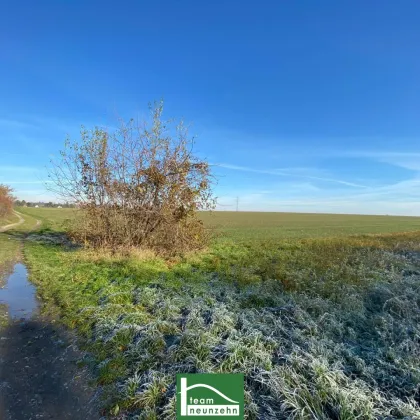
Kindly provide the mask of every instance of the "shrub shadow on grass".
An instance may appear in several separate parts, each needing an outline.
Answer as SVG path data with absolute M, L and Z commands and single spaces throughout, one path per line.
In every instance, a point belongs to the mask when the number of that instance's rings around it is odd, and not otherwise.
M 45 228 L 40 230 L 35 231 L 31 229 L 27 230 L 11 230 L 7 232 L 8 236 L 14 239 L 23 240 L 27 240 L 31 242 L 35 242 L 40 244 L 49 246 L 50 245 L 62 246 L 63 250 L 76 249 L 81 248 L 81 245 L 73 242 L 65 232 L 61 231 L 52 230 L 48 228 Z
M 63 247 L 63 249 L 67 250 L 72 249 L 72 250 L 76 249 L 81 248 L 81 245 L 74 242 L 63 232 L 58 232 L 54 231 L 44 230 L 44 231 L 29 233 L 25 239 L 32 242 L 36 242 L 42 245 L 54 245 Z

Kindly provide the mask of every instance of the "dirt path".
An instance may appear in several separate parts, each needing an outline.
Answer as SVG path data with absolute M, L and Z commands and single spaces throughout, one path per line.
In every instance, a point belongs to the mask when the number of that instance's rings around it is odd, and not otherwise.
M 73 419 L 77 420 L 100 419 L 99 406 L 94 387 L 90 385 L 88 372 L 78 367 L 77 362 L 84 356 L 75 345 L 75 338 L 62 328 L 50 320 L 41 316 L 33 316 L 28 319 L 10 319 L 6 325 L 0 325 L 0 420 L 30 420 L 34 419 L 62 420 Z M 23 218 L 18 214 L 20 220 L 15 224 L 1 227 L 2 232 L 24 222 Z M 42 223 L 38 220 L 36 227 Z
M 11 224 L 3 226 L 0 227 L 0 233 L 3 232 L 4 232 L 15 227 L 16 227 L 25 222 L 25 220 L 20 213 L 19 213 L 15 211 L 14 213 L 18 216 L 19 220 L 18 222 Z
M 84 420 L 100 418 L 94 389 L 90 386 L 87 373 L 79 368 L 76 364 L 81 355 L 75 346 L 71 344 L 72 340 L 59 328 L 38 319 L 25 322 L 13 322 L 0 333 L 0 418 L 4 420 L 17 420 L 50 419 L 58 420 L 77 419 Z

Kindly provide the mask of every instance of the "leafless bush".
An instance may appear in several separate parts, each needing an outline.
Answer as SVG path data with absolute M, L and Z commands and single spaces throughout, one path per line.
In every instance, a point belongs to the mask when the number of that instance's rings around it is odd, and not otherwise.
M 118 129 L 112 132 L 96 127 L 92 130 L 81 129 L 81 141 L 75 142 L 68 139 L 59 161 L 54 163 L 50 175 L 52 190 L 64 199 L 77 204 L 80 209 L 79 216 L 71 228 L 72 238 L 94 246 L 115 248 L 138 246 L 151 248 L 164 253 L 171 253 L 199 248 L 206 242 L 206 232 L 202 223 L 197 216 L 197 211 L 211 209 L 214 205 L 211 190 L 211 175 L 208 163 L 192 154 L 193 139 L 189 138 L 187 128 L 181 123 L 175 127 L 171 121 L 162 121 L 163 103 L 151 107 L 151 121 L 140 123 L 132 119 L 126 123 L 121 121 Z
M 3 217 L 8 215 L 12 213 L 13 208 L 14 196 L 13 198 L 12 193 L 13 189 L 8 186 L 3 184 L 0 184 L 0 217 Z

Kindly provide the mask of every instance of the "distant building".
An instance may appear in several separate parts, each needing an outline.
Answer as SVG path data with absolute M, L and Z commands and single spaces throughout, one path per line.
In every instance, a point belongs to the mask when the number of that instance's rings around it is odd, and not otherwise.
M 61 209 L 63 207 L 60 205 L 56 207 L 59 208 Z

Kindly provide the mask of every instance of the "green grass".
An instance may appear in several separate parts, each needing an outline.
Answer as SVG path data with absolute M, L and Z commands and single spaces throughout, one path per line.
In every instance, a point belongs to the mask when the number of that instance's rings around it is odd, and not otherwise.
M 375 233 L 387 233 L 420 230 L 420 217 L 386 216 L 352 215 L 330 214 L 283 213 L 255 212 L 202 212 L 201 216 L 206 225 L 215 229 L 229 239 L 246 241 L 251 240 L 265 241 L 269 239 L 277 240 L 287 238 L 307 238 L 341 236 Z
M 3 278 L 2 272 L 5 271 L 4 268 L 8 262 L 13 261 L 17 257 L 19 250 L 19 242 L 12 237 L 8 234 L 4 233 L 0 233 L 0 278 Z
M 20 251 L 20 238 L 22 234 L 36 227 L 36 219 L 28 215 L 29 216 L 24 216 L 25 222 L 5 232 L 0 232 L 0 285 L 6 275 L 10 273 L 14 264 L 19 257 Z M 14 214 L 0 220 L 0 226 L 4 226 L 10 224 L 18 222 L 19 218 Z
M 219 212 L 201 212 L 200 215 L 206 226 L 214 230 L 219 237 L 229 240 L 247 242 L 287 239 L 293 239 L 348 236 L 353 235 L 401 232 L 420 231 L 420 217 L 392 216 L 349 215 L 331 214 L 279 213 L 263 212 Z M 65 222 L 77 215 L 77 210 L 72 209 L 42 208 L 33 208 L 25 207 L 17 210 L 42 221 L 44 225 L 54 230 L 62 230 Z
M 72 211 L 64 209 L 23 209 L 25 213 L 42 220 L 45 228 L 38 233 L 29 235 L 25 248 L 26 260 L 43 301 L 45 313 L 77 331 L 87 355 L 84 362 L 93 368 L 102 391 L 107 414 L 134 414 L 141 419 L 174 419 L 175 381 L 177 372 L 241 372 L 245 374 L 246 418 L 352 419 L 401 418 L 420 418 L 418 392 L 420 381 L 418 358 L 420 354 L 420 232 L 391 233 L 395 228 L 408 232 L 416 228 L 417 218 L 381 218 L 358 216 L 261 214 L 259 223 L 255 213 L 217 213 L 205 222 L 216 226 L 226 234 L 203 252 L 167 261 L 144 252 L 123 255 L 73 248 L 64 240 L 60 246 L 56 232 Z M 290 222 L 288 235 L 278 226 L 286 220 Z M 343 236 L 344 229 L 364 235 Z M 328 221 L 323 232 L 318 222 L 323 218 Z M 299 222 L 307 230 L 307 235 L 302 234 Z M 376 228 L 387 234 L 373 235 Z M 264 232 L 271 232 L 265 240 Z
M 45 208 L 23 207 L 18 207 L 16 210 L 32 219 L 30 220 L 36 219 L 41 221 L 44 230 L 48 228 L 57 231 L 62 231 L 66 222 L 74 217 L 76 210 L 72 209 L 62 208 L 64 209 L 52 208 Z
M 13 213 L 4 217 L 0 217 L 0 227 L 18 222 L 19 220 L 18 216 L 15 214 Z

